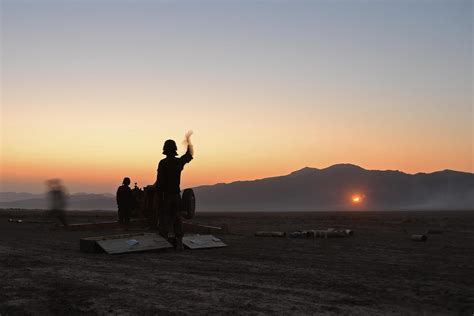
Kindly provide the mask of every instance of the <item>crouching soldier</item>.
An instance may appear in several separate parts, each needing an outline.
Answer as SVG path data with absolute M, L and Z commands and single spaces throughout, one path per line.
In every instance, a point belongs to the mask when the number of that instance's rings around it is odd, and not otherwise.
M 190 133 L 186 135 L 187 145 L 187 152 L 182 156 L 177 158 L 177 147 L 175 141 L 169 139 L 164 143 L 163 154 L 167 156 L 159 162 L 157 173 L 156 187 L 159 198 L 159 232 L 164 238 L 168 238 L 169 231 L 169 227 L 173 225 L 174 234 L 176 238 L 176 249 L 179 251 L 183 250 L 182 238 L 183 236 L 183 226 L 179 208 L 181 198 L 180 195 L 180 176 L 185 164 L 190 162 L 193 158 L 193 148 L 189 141 Z
M 124 224 L 129 224 L 130 220 L 131 213 L 134 206 L 134 198 L 131 190 L 129 186 L 131 182 L 129 177 L 125 177 L 121 186 L 117 189 L 116 199 L 118 207 L 118 211 L 119 223 Z

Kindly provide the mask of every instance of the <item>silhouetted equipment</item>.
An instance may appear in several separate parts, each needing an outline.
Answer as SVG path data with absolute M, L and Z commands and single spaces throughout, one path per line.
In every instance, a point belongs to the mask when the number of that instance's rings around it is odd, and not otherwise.
M 143 190 L 141 190 L 138 186 L 136 182 L 134 186 L 134 188 L 130 191 L 132 191 L 132 195 L 134 202 L 134 207 L 131 212 L 131 217 L 134 218 L 141 218 L 145 217 L 144 214 L 140 213 L 143 209 L 142 203 L 143 205 L 144 197 Z
M 181 201 L 181 205 L 180 209 L 183 217 L 187 219 L 190 219 L 194 217 L 195 212 L 196 202 L 194 192 L 193 190 L 188 188 L 184 190 L 182 196 Z
M 411 240 L 414 241 L 425 241 L 427 240 L 427 236 L 422 234 L 415 234 L 411 235 Z
M 257 237 L 286 237 L 286 232 L 270 231 L 259 231 L 255 233 L 256 238 Z
M 155 185 L 149 185 L 141 189 L 139 188 L 132 190 L 134 196 L 136 201 L 136 207 L 134 211 L 134 217 L 140 217 L 148 219 L 152 227 L 155 227 L 158 221 L 159 215 L 159 197 Z M 180 205 L 180 214 L 186 219 L 191 219 L 194 217 L 196 209 L 196 199 L 194 193 L 194 191 L 190 188 L 183 190 Z

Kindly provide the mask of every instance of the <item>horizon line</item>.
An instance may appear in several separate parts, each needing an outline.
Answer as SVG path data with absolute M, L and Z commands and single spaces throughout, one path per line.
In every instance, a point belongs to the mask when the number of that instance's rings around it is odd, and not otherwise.
M 439 172 L 456 172 L 461 173 L 474 174 L 473 172 L 460 170 L 448 169 L 437 170 L 430 172 L 422 172 L 410 173 L 399 170 L 389 169 L 367 169 L 361 166 L 351 163 L 336 163 L 323 168 L 312 167 L 306 166 L 295 170 L 289 173 L 285 174 L 263 177 L 264 178 L 245 179 L 241 179 L 228 182 L 220 182 L 209 184 L 200 184 L 190 187 L 193 188 L 206 187 L 218 185 L 225 185 L 242 182 L 249 182 L 280 177 L 288 176 L 303 170 L 308 169 L 317 170 L 321 171 L 337 166 L 350 166 L 361 169 L 365 171 L 398 172 L 404 174 L 413 176 L 421 174 L 431 174 Z M 75 192 L 70 192 L 69 195 L 88 194 L 96 194 L 101 195 L 110 194 L 115 195 L 115 192 L 92 192 L 79 191 Z M 36 193 L 24 191 L 0 191 L 0 193 L 22 193 L 40 195 L 45 194 L 44 192 L 40 193 Z M 141 188 L 146 187 L 142 186 Z

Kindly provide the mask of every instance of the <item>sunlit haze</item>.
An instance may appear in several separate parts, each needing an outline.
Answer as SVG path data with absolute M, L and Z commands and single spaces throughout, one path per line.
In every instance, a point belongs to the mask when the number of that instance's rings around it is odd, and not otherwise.
M 473 66 L 472 1 L 89 1 L 34 1 L 2 0 L 1 135 L 1 191 L 44 192 L 47 178 L 61 178 L 70 192 L 114 192 L 126 175 L 141 186 L 154 183 L 164 140 L 175 139 L 181 155 L 185 150 L 181 143 L 187 130 L 194 130 L 195 159 L 184 169 L 181 187 L 283 175 L 306 166 L 322 168 L 341 162 L 353 163 L 368 169 L 390 169 L 413 173 L 450 169 L 473 172 Z

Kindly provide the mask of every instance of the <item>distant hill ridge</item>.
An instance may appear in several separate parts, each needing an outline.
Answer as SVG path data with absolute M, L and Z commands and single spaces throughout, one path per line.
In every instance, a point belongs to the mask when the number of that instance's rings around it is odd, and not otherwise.
M 354 164 L 337 164 L 323 169 L 306 167 L 286 175 L 253 180 L 239 181 L 194 187 L 198 211 L 311 211 L 336 210 L 434 210 L 439 209 L 474 210 L 474 173 L 446 170 L 429 173 L 408 174 L 397 170 L 367 170 Z M 78 193 L 70 196 L 69 209 L 80 210 L 116 210 L 115 197 L 111 194 L 100 194 Z M 12 208 L 43 209 L 47 207 L 45 196 L 28 193 L 0 192 L 0 208 Z M 352 198 L 356 195 L 360 196 L 360 203 L 353 203 Z M 12 200 L 15 195 L 22 199 Z
M 115 210 L 116 208 L 115 195 L 108 193 L 99 194 L 93 193 L 85 193 L 81 192 L 69 195 L 68 202 L 68 209 L 75 210 Z M 33 209 L 48 209 L 48 202 L 45 194 L 40 194 L 9 192 L 0 192 L 0 208 L 10 208 Z
M 474 209 L 474 174 L 449 170 L 426 173 L 409 174 L 396 170 L 367 170 L 359 166 L 351 164 L 338 164 L 322 169 L 306 167 L 286 175 L 249 181 L 238 181 L 226 184 L 202 186 L 194 188 L 196 194 L 198 207 L 208 210 L 238 211 L 255 210 L 310 211 L 325 210 L 395 210 L 408 209 L 412 210 L 421 209 L 431 210 L 438 209 Z M 351 198 L 356 195 L 361 196 L 361 202 L 357 204 L 353 203 Z

